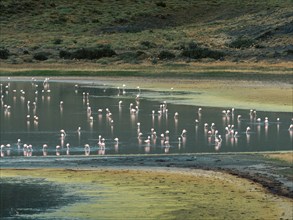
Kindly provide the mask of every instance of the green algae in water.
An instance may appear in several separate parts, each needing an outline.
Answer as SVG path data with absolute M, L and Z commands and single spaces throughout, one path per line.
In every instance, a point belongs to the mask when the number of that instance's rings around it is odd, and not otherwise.
M 39 178 L 5 178 L 1 177 L 0 187 L 1 197 L 1 210 L 0 219 L 11 219 L 13 216 L 13 219 L 31 219 L 31 215 L 47 212 L 54 209 L 71 204 L 74 201 L 81 200 L 75 195 L 71 195 L 67 193 L 65 186 L 58 184 Z

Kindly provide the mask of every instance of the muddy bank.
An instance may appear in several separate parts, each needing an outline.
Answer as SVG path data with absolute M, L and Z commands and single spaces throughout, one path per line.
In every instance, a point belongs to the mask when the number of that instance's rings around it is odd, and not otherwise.
M 102 167 L 96 168 L 70 169 L 55 168 L 27 169 L 2 169 L 2 178 L 16 179 L 21 178 L 31 182 L 43 179 L 54 183 L 56 187 L 62 186 L 70 197 L 64 197 L 65 201 L 70 200 L 70 205 L 63 204 L 53 207 L 48 211 L 39 212 L 32 215 L 21 215 L 22 206 L 15 208 L 17 215 L 10 215 L 19 219 L 25 218 L 30 219 L 111 219 L 225 219 L 292 219 L 292 200 L 267 193 L 260 185 L 244 179 L 219 172 L 199 170 L 186 168 L 134 166 L 108 167 Z M 47 198 L 39 198 L 40 202 Z
M 279 160 L 269 159 L 260 154 L 255 153 L 251 154 L 240 154 L 242 153 L 232 154 L 199 154 L 177 155 L 169 155 L 119 156 L 101 156 L 83 157 L 85 156 L 64 157 L 60 158 L 51 156 L 42 158 L 33 157 L 18 159 L 20 158 L 3 158 L 0 162 L 2 168 L 26 169 L 35 168 L 54 168 L 77 169 L 117 168 L 125 167 L 129 167 L 133 168 L 142 167 L 187 168 L 193 169 L 212 170 L 227 173 L 251 180 L 260 184 L 272 193 L 293 199 L 293 187 L 292 183 L 293 179 L 293 164 Z

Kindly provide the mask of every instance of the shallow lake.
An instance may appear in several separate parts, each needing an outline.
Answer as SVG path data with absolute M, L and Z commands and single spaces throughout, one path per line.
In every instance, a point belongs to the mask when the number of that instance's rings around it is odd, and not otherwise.
M 76 195 L 66 192 L 68 191 L 64 185 L 58 184 L 53 183 L 41 178 L 7 177 L 1 177 L 0 187 L 1 195 L 0 199 L 1 205 L 0 219 L 41 219 L 33 216 L 33 214 L 39 214 L 43 213 L 47 211 L 53 211 L 63 206 L 71 204 L 77 201 L 81 201 L 87 198 L 81 198 Z M 75 189 L 77 188 L 75 185 Z
M 196 102 L 190 105 L 179 105 L 168 103 L 168 100 L 176 99 L 176 92 L 161 92 L 147 91 L 142 88 L 129 89 L 122 85 L 118 89 L 103 84 L 96 81 L 92 83 L 63 82 L 56 80 L 46 80 L 42 79 L 27 81 L 11 79 L 13 80 L 1 81 L 1 125 L 0 130 L 1 157 L 22 156 L 55 156 L 84 155 L 141 154 L 195 153 L 206 152 L 244 152 L 292 150 L 292 141 L 293 131 L 288 130 L 292 120 L 292 113 L 276 112 L 267 112 L 244 110 L 228 108 L 216 108 L 196 106 Z M 167 97 L 166 100 L 156 101 L 161 97 Z

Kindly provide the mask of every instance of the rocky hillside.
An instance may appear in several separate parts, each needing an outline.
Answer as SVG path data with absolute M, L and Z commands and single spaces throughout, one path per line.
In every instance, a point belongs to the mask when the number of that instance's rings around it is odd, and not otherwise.
M 172 0 L 158 1 L 136 0 L 99 0 L 95 1 L 89 0 L 24 0 L 20 1 L 10 0 L 1 0 L 0 5 L 0 63 L 32 63 L 36 62 L 57 63 L 68 63 L 81 61 L 105 64 L 122 63 L 137 63 L 150 62 L 154 64 L 167 61 L 180 62 L 206 62 L 220 60 L 253 62 L 264 61 L 273 62 L 288 61 L 293 59 L 293 0 L 244 0 L 192 0 L 180 1 Z

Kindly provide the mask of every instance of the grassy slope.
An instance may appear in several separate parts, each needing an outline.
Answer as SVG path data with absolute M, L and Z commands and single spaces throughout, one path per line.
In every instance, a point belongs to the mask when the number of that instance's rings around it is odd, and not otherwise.
M 65 62 L 59 59 L 59 50 L 63 48 L 93 47 L 99 44 L 110 44 L 119 55 L 113 58 L 102 59 L 92 61 L 97 63 L 142 62 L 148 62 L 156 58 L 160 51 L 167 50 L 177 55 L 177 59 L 182 60 L 180 48 L 192 41 L 197 42 L 200 46 L 225 52 L 225 59 L 230 60 L 285 60 L 289 60 L 292 52 L 288 46 L 293 44 L 291 26 L 293 19 L 292 11 L 293 5 L 292 0 L 263 0 L 259 1 L 249 0 L 244 1 L 234 0 L 190 0 L 184 1 L 168 0 L 165 7 L 157 6 L 157 1 L 127 0 L 123 1 L 105 0 L 96 1 L 62 0 L 56 2 L 48 1 L 25 0 L 16 3 L 11 0 L 2 0 L 1 4 L 0 23 L 1 32 L 0 45 L 9 49 L 12 55 L 5 62 L 11 63 L 34 62 L 33 54 L 42 51 L 50 52 L 49 60 L 44 62 Z M 240 36 L 245 36 L 253 41 L 257 48 L 253 46 L 242 50 L 230 48 L 226 45 Z M 146 55 L 138 58 L 128 54 L 120 55 L 128 51 L 132 52 L 143 51 Z M 151 42 L 150 46 L 141 45 L 143 41 Z M 29 54 L 23 54 L 23 50 L 28 50 Z M 56 43 L 56 39 L 60 39 L 61 43 Z
M 188 82 L 172 85 L 175 89 L 190 91 L 199 90 L 203 92 L 201 99 L 192 98 L 190 102 L 205 106 L 212 105 L 225 107 L 254 108 L 265 110 L 292 111 L 292 90 L 290 86 L 292 82 L 292 50 L 293 40 L 292 36 L 293 6 L 292 0 L 262 0 L 258 1 L 250 0 L 243 1 L 235 0 L 192 0 L 182 1 L 168 0 L 165 7 L 157 6 L 158 1 L 128 0 L 123 1 L 105 0 L 95 1 L 61 0 L 57 2 L 29 0 L 17 2 L 10 0 L 1 0 L 0 26 L 1 30 L 0 45 L 10 50 L 10 56 L 7 60 L 0 59 L 0 75 L 20 76 L 31 76 L 35 75 L 50 76 L 146 76 L 152 78 L 156 76 L 167 78 L 174 77 L 192 79 Z M 99 44 L 109 44 L 117 53 L 115 57 L 90 60 L 64 60 L 59 58 L 59 51 L 65 49 L 87 47 L 94 47 Z M 191 42 L 197 42 L 200 47 L 225 52 L 225 61 L 216 61 L 212 59 L 203 59 L 199 60 L 184 58 L 180 55 L 183 47 L 187 46 Z M 254 42 L 253 46 L 241 49 L 232 48 L 227 45 L 242 35 Z M 153 89 L 169 89 L 170 82 L 158 82 L 148 79 L 143 87 Z M 176 59 L 161 61 L 156 58 L 161 50 L 166 50 L 176 55 Z M 46 61 L 37 61 L 32 57 L 39 52 L 51 53 Z M 198 84 L 195 89 L 192 80 L 210 80 Z M 262 84 L 263 80 L 273 82 L 268 84 L 266 89 Z M 219 82 L 223 79 L 229 82 Z

